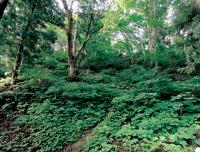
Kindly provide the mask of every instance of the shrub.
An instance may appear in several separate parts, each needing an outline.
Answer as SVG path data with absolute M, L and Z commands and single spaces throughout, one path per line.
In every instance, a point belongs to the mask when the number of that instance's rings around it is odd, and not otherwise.
M 131 92 L 133 93 L 136 92 L 142 92 L 153 93 L 157 93 L 159 95 L 160 99 L 165 100 L 169 99 L 170 97 L 179 93 L 180 91 L 177 87 L 175 83 L 170 79 L 166 77 L 162 77 L 158 76 L 160 77 L 155 77 L 152 79 L 151 79 L 144 81 L 138 82 L 134 87 Z
M 76 82 L 72 83 L 58 83 L 55 85 L 49 88 L 47 92 L 46 91 L 45 96 L 53 101 L 66 102 L 68 101 L 81 102 L 104 102 L 112 100 L 113 97 L 118 96 L 121 92 L 120 90 L 112 88 L 106 85 L 100 84 L 88 85 L 90 84 L 84 83 L 79 83 Z
M 122 93 L 120 90 L 112 88 L 106 85 L 101 84 L 91 85 L 84 83 L 67 83 L 61 82 L 53 85 L 42 82 L 37 84 L 35 83 L 24 85 L 18 88 L 22 92 L 18 92 L 17 96 L 20 102 L 17 107 L 20 111 L 20 108 L 24 109 L 24 102 L 30 101 L 29 106 L 26 106 L 27 112 L 17 118 L 13 126 L 6 131 L 1 133 L 0 135 L 2 142 L 1 148 L 8 151 L 11 150 L 15 152 L 22 151 L 40 151 L 42 152 L 55 151 L 63 148 L 64 145 L 73 143 L 83 136 L 87 131 L 95 127 L 105 116 L 111 107 L 111 102 L 112 98 L 117 96 Z M 9 143 L 6 137 L 10 134 L 14 134 L 15 135 Z M 40 101 L 41 103 L 37 102 Z
M 197 113 L 199 106 L 197 103 L 197 99 L 190 93 L 182 94 L 177 95 L 168 100 L 162 101 L 159 100 L 159 94 L 155 93 L 147 93 L 142 93 L 134 94 L 128 94 L 118 97 L 113 100 L 113 110 L 104 122 L 98 128 L 93 139 L 90 140 L 85 147 L 85 151 L 89 152 L 106 151 L 105 145 L 110 146 L 110 149 L 119 148 L 123 146 L 126 149 L 130 151 L 145 151 L 154 152 L 158 150 L 173 152 L 189 152 L 193 150 L 193 149 L 189 143 L 193 143 L 197 142 L 195 135 L 200 129 L 200 125 L 198 121 L 199 117 Z M 118 142 L 122 143 L 121 146 L 113 144 Z

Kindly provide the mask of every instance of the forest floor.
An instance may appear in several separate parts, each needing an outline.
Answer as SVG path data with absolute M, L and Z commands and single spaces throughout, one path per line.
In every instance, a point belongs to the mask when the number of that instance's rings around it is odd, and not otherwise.
M 160 71 L 155 76 L 155 70 L 147 69 L 140 65 L 133 65 L 132 67 L 120 70 L 106 69 L 96 73 L 82 74 L 78 82 L 67 82 L 64 75 L 61 71 L 49 70 L 41 70 L 40 76 L 37 72 L 37 77 L 23 80 L 17 85 L 11 88 L 9 86 L 1 87 L 0 96 L 0 102 L 1 106 L 0 115 L 0 151 L 7 152 L 17 152 L 21 151 L 26 152 L 47 152 L 51 151 L 64 152 L 74 152 L 78 151 L 87 152 L 193 152 L 195 148 L 200 145 L 200 138 L 199 134 L 200 130 L 200 103 L 200 80 L 199 76 L 189 77 L 182 75 L 169 74 L 164 71 Z M 32 77 L 35 72 L 25 74 Z

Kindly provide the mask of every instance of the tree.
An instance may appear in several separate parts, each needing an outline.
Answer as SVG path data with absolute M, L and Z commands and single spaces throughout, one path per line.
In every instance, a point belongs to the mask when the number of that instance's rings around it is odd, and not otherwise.
M 99 17 L 100 16 L 96 10 L 97 15 L 94 11 L 95 5 L 95 1 L 79 1 L 79 5 L 80 5 L 77 12 L 75 12 L 74 12 L 72 7 L 73 5 L 71 1 L 71 4 L 65 0 L 62 0 L 62 3 L 64 7 L 65 13 L 65 15 L 67 19 L 67 27 L 65 28 L 67 40 L 66 46 L 67 46 L 68 55 L 69 69 L 69 80 L 73 81 L 76 80 L 78 74 L 79 64 L 80 58 L 87 44 L 90 40 L 95 33 L 96 33 L 104 26 L 100 25 L 95 26 L 95 22 L 98 21 L 98 18 L 95 19 L 95 17 Z M 76 17 L 75 26 L 74 25 L 74 17 L 73 17 L 75 13 L 76 13 L 76 16 L 83 14 L 84 14 L 85 17 L 88 17 L 87 20 L 83 19 L 85 24 L 84 25 L 82 28 L 82 31 L 84 31 L 80 34 L 85 34 L 84 39 L 82 42 L 81 40 L 78 48 L 77 41 L 78 32 L 77 34 L 78 22 L 78 17 Z M 74 39 L 73 37 L 74 35 Z
M 128 49 L 126 51 L 131 50 L 134 57 L 133 51 L 134 52 L 142 52 L 144 57 L 144 62 L 146 62 L 147 53 L 148 55 L 149 53 L 152 61 L 152 65 L 154 64 L 157 69 L 158 63 L 157 57 L 158 53 L 157 50 L 158 46 L 158 42 L 161 41 L 162 36 L 162 32 L 161 32 L 165 27 L 165 22 L 164 24 L 166 17 L 168 8 L 169 8 L 171 2 L 167 0 L 168 1 L 158 0 L 149 0 L 151 1 L 143 0 L 138 0 L 134 1 L 128 0 L 127 1 L 123 0 L 115 0 L 116 4 L 117 4 L 118 8 L 114 15 L 119 14 L 120 14 L 115 22 L 116 26 L 114 31 L 118 30 L 119 34 L 118 37 L 122 37 L 121 41 L 129 45 Z
M 41 39 L 43 39 L 45 35 L 45 30 L 47 24 L 56 24 L 63 27 L 63 17 L 62 13 L 58 8 L 54 1 L 50 0 L 44 2 L 43 0 L 38 0 L 34 1 L 30 0 L 20 0 L 15 2 L 10 2 L 8 10 L 5 14 L 5 17 L 1 21 L 1 25 L 0 23 L 1 28 L 0 32 L 2 36 L 1 41 L 3 47 L 1 52 L 7 53 L 12 59 L 15 58 L 14 67 L 12 70 L 12 77 L 11 82 L 14 84 L 17 80 L 22 63 L 27 61 L 31 58 L 31 54 L 38 54 L 39 46 L 41 47 Z M 54 42 L 50 38 L 46 43 L 50 41 Z M 56 14 L 58 14 L 59 17 L 56 17 Z M 48 7 L 44 6 L 48 5 Z
M 27 34 L 32 23 L 32 18 L 34 17 L 32 17 L 36 8 L 36 5 L 34 4 L 32 4 L 32 7 L 30 13 L 30 17 L 29 15 L 28 20 L 23 31 L 20 36 L 19 49 L 17 54 L 15 63 L 14 68 L 12 75 L 11 83 L 14 84 L 18 76 L 18 72 L 21 64 L 22 63 L 22 59 L 24 50 L 24 45 L 26 44 L 24 44 L 27 37 Z
M 184 3 L 177 0 L 176 2 L 175 0 L 174 5 L 173 5 L 177 15 L 176 16 L 174 24 L 174 31 L 172 31 L 176 34 L 173 34 L 175 42 L 174 47 L 180 50 L 184 53 L 185 57 L 185 67 L 181 68 L 178 69 L 179 72 L 184 73 L 190 74 L 196 72 L 198 69 L 200 62 L 200 57 L 199 59 L 200 53 L 199 49 L 200 43 L 200 39 L 199 32 L 200 30 L 199 25 L 200 13 L 199 2 L 198 0 L 194 1 L 188 1 Z

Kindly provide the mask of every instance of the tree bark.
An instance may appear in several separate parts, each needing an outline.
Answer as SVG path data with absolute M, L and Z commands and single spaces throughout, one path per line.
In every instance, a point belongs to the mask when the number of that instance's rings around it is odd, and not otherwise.
M 150 52 L 154 57 L 155 59 L 156 53 L 156 44 L 157 46 L 156 42 L 157 32 L 156 26 L 155 28 L 153 25 L 150 25 L 149 32 L 149 44 L 148 48 Z M 155 19 L 156 19 L 157 7 L 157 0 L 153 0 L 152 5 L 152 18 Z M 154 63 L 155 65 L 156 70 L 158 66 L 158 61 L 155 61 Z
M 67 37 L 68 56 L 69 66 L 70 66 L 69 69 L 69 77 L 70 81 L 74 81 L 75 80 L 77 75 L 76 64 L 75 57 L 73 51 L 73 34 L 72 36 L 73 28 L 73 21 L 72 12 L 69 12 L 68 17 L 68 22 Z
M 21 40 L 21 41 L 18 53 L 17 53 L 14 69 L 12 74 L 12 78 L 11 83 L 14 84 L 15 84 L 17 79 L 19 70 L 22 62 L 23 54 L 24 47 L 23 40 Z
M 150 53 L 154 56 L 154 60 L 156 56 L 156 39 L 157 33 L 155 28 L 154 27 L 152 28 L 151 29 L 149 36 L 149 49 Z M 155 60 L 154 65 L 155 63 L 155 68 L 159 67 L 158 66 L 158 61 Z
M 78 13 L 76 16 L 75 26 L 74 37 L 73 51 L 73 54 L 76 55 L 77 42 L 77 38 L 78 24 Z
M 198 8 L 200 8 L 200 0 L 195 0 L 195 6 Z
M 7 6 L 9 0 L 0 0 L 0 19 L 1 19 L 5 10 L 5 9 Z

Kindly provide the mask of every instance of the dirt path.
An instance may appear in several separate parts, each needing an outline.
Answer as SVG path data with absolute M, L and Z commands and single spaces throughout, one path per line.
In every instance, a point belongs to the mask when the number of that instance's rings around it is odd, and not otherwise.
M 92 129 L 87 131 L 84 136 L 85 137 L 80 138 L 77 142 L 70 144 L 67 145 L 61 150 L 57 152 L 77 152 L 83 149 L 85 143 L 90 139 L 91 139 L 91 138 L 95 133 L 96 129 L 101 123 L 105 121 L 105 119 L 103 120 L 97 124 L 97 126 Z M 105 117 L 106 119 L 108 115 L 109 115 L 111 111 L 110 109 L 109 111 Z
M 90 130 L 83 136 L 85 137 L 83 137 L 76 142 L 72 144 L 70 144 L 63 148 L 65 149 L 62 150 L 58 152 L 77 152 L 82 149 L 87 140 L 91 138 L 94 133 L 96 129 L 97 128 L 94 128 Z

